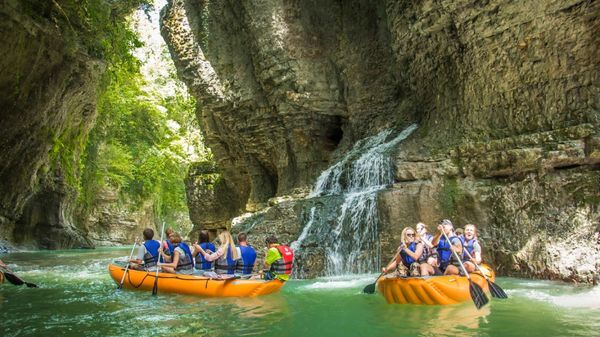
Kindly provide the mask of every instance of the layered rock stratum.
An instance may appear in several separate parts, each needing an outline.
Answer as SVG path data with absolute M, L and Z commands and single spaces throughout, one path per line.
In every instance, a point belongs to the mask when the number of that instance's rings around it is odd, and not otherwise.
M 501 273 L 596 283 L 600 269 L 600 188 L 599 87 L 600 3 L 592 1 L 276 1 L 198 1 L 172 0 L 163 13 L 162 30 L 180 75 L 199 102 L 197 113 L 218 165 L 221 183 L 241 201 L 230 205 L 233 212 L 262 210 L 272 198 L 308 192 L 320 172 L 359 140 L 388 128 L 399 130 L 416 121 L 420 128 L 395 153 L 396 184 L 380 194 L 382 261 L 392 256 L 402 228 L 422 220 L 431 226 L 441 218 L 452 218 L 456 224 L 478 223 L 487 261 L 494 263 Z M 220 220 L 213 219 L 216 212 L 192 217 L 197 225 L 227 221 L 230 214 L 219 209 Z M 281 212 L 289 229 L 299 235 L 301 216 Z

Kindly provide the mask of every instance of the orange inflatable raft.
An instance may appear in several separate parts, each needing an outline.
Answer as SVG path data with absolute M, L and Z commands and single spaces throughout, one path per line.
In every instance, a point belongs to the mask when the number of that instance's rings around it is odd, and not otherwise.
M 158 292 L 173 293 L 213 297 L 251 297 L 269 294 L 279 291 L 285 282 L 278 280 L 270 280 L 268 281 L 259 279 L 253 280 L 231 278 L 229 279 L 212 279 L 199 276 L 162 273 L 158 273 Z M 129 269 L 126 276 L 122 288 L 152 291 L 153 289 L 156 273 Z M 113 280 L 118 284 L 120 284 L 125 268 L 113 264 L 109 264 L 108 269 Z
M 405 278 L 382 278 L 377 282 L 377 287 L 388 303 L 407 304 L 444 305 L 456 304 L 472 300 L 469 291 L 469 282 L 467 278 L 463 276 L 453 275 L 448 276 L 409 277 Z M 470 274 L 472 281 L 480 286 L 485 292 L 489 293 L 488 284 L 484 277 L 478 272 Z M 492 282 L 495 280 L 495 274 L 491 268 L 487 265 L 483 264 L 481 268 Z

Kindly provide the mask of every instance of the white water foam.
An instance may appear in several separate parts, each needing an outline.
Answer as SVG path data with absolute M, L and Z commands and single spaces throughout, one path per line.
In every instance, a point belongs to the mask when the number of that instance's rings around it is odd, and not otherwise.
M 547 291 L 531 289 L 517 289 L 509 290 L 508 293 L 513 296 L 525 297 L 531 299 L 550 303 L 560 307 L 571 308 L 600 309 L 600 287 L 597 286 L 588 290 L 574 294 L 555 295 L 550 293 L 551 289 Z
M 300 289 L 312 290 L 329 289 L 360 288 L 365 285 L 373 282 L 377 277 L 372 274 L 349 274 L 345 275 L 330 277 L 318 278 L 316 282 L 310 284 L 302 287 Z

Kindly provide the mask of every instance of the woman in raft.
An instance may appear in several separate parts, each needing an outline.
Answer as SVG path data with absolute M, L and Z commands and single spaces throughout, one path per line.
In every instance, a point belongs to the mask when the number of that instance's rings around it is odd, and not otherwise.
M 410 270 L 410 276 L 420 276 L 420 265 L 418 261 L 420 260 L 423 253 L 423 243 L 421 243 L 415 230 L 411 227 L 405 227 L 401 234 L 401 244 L 395 259 L 387 266 L 382 269 L 382 273 L 387 273 L 395 269 L 397 269 L 395 274 L 392 276 L 399 277 L 406 277 Z
M 215 261 L 214 269 L 217 274 L 228 274 L 233 275 L 235 271 L 236 262 L 240 257 L 238 251 L 235 246 L 234 240 L 229 231 L 225 230 L 218 235 L 217 240 L 220 244 L 219 248 L 213 253 L 209 253 L 203 249 L 200 245 L 195 246 L 195 249 L 198 249 L 199 253 L 203 255 L 205 260 L 209 262 Z
M 165 254 L 162 245 L 159 249 L 159 254 L 169 263 L 164 263 L 160 264 L 163 272 L 191 275 L 194 269 L 192 255 L 187 245 L 181 245 L 182 241 L 182 237 L 178 233 L 174 232 L 169 236 L 170 242 L 174 248 L 171 256 Z

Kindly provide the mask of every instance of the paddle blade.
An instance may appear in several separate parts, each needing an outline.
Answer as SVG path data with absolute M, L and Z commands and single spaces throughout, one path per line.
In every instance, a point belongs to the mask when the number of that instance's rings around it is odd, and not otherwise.
M 493 282 L 489 280 L 488 279 L 488 284 L 490 291 L 491 295 L 496 298 L 505 299 L 509 297 L 507 295 L 502 288 Z
M 27 282 L 25 282 L 26 286 L 29 288 L 36 288 L 39 287 L 35 284 Z
M 4 275 L 7 280 L 14 285 L 23 285 L 25 282 L 15 275 L 11 273 L 7 272 L 4 272 Z
M 470 286 L 469 284 L 469 289 L 471 297 L 477 309 L 479 309 L 489 302 L 489 300 L 480 286 L 474 283 L 473 281 L 469 280 Z
M 157 295 L 158 285 L 158 277 L 155 277 L 154 286 L 153 285 L 152 295 L 155 296 Z
M 375 292 L 376 284 L 375 282 L 364 287 L 363 292 L 364 293 L 369 294 L 373 294 Z

